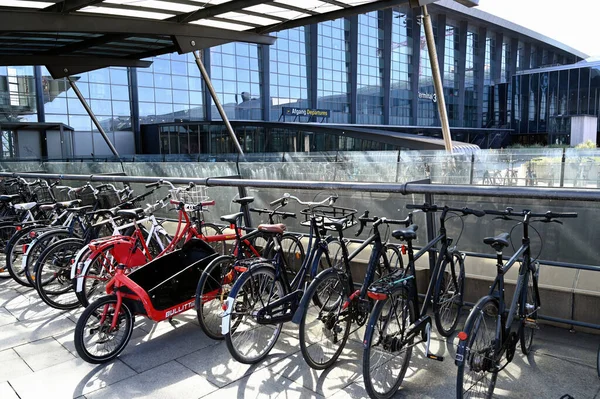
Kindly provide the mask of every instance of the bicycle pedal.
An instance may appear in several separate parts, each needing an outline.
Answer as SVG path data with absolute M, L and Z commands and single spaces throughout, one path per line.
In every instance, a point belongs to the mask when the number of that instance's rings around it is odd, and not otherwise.
M 432 354 L 428 354 L 425 356 L 429 359 L 438 361 L 443 362 L 444 360 L 444 358 L 445 357 Z
M 535 329 L 539 330 L 539 325 L 536 319 L 526 318 L 524 321 L 524 327 L 529 328 Z

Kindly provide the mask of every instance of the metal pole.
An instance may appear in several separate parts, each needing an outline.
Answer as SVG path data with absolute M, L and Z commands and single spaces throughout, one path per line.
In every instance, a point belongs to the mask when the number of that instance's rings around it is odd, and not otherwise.
M 70 76 L 66 76 L 73 90 L 100 133 L 107 144 L 112 153 L 119 159 L 119 154 L 100 124 L 100 123 L 94 114 L 92 110 L 79 90 L 77 86 Z
M 228 131 L 229 134 L 235 146 L 238 153 L 242 156 L 244 155 L 243 150 L 228 119 L 226 114 L 218 98 L 211 81 L 201 59 L 199 52 L 195 49 L 193 52 L 195 59 L 197 65 L 208 90 Z
M 447 115 L 442 81 L 438 61 L 430 15 L 428 13 L 426 5 L 422 5 L 422 9 L 426 40 L 427 44 L 432 72 L 434 85 L 437 98 L 438 111 L 439 111 L 442 130 L 446 150 L 451 153 L 453 151 L 449 124 Z

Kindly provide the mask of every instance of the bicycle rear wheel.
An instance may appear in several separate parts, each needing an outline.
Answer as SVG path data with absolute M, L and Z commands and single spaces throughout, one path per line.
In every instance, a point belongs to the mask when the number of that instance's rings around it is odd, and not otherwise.
M 6 279 L 11 278 L 11 276 L 6 265 L 6 247 L 10 239 L 16 231 L 16 226 L 15 227 L 13 224 L 0 226 L 0 279 Z
M 256 319 L 256 312 L 260 310 L 266 305 L 282 297 L 286 294 L 284 286 L 275 276 L 275 270 L 271 265 L 256 266 L 256 267 L 240 276 L 231 291 L 228 300 L 228 307 L 226 311 L 230 316 L 224 318 L 223 323 L 227 323 L 228 331 L 224 338 L 232 357 L 243 364 L 254 364 L 263 360 L 269 353 L 276 343 L 284 323 L 266 324 L 259 324 Z
M 350 307 L 344 308 L 344 304 L 350 295 L 348 286 L 342 282 L 338 273 L 325 272 L 326 276 L 317 276 L 304 294 L 311 298 L 319 294 L 320 298 L 319 305 L 314 301 L 308 301 L 299 326 L 299 337 L 301 352 L 306 362 L 311 368 L 319 370 L 328 368 L 333 365 L 341 353 L 348 339 L 352 320 Z
M 464 353 L 464 360 L 459 366 L 457 372 L 457 399 L 470 398 L 468 399 L 491 398 L 495 387 L 497 376 L 496 343 L 501 341 L 500 331 L 497 331 L 498 306 L 496 300 L 488 298 L 486 301 L 473 308 L 464 329 L 467 337 Z
M 367 325 L 364 341 L 363 364 L 363 374 L 366 391 L 372 399 L 389 399 L 397 392 L 404 378 L 409 365 L 412 352 L 412 341 L 406 341 L 406 332 L 415 319 L 414 311 L 412 302 L 409 298 L 407 289 L 402 289 L 385 299 L 376 302 Z
M 31 285 L 35 287 L 35 265 L 39 257 L 44 250 L 60 240 L 72 237 L 72 236 L 68 231 L 60 229 L 62 230 L 47 232 L 41 234 L 29 244 L 23 256 L 22 262 L 26 278 Z
M 71 278 L 70 278 L 72 262 L 82 245 L 81 240 L 75 239 L 67 239 L 56 243 L 42 252 L 35 267 L 36 271 L 35 278 L 36 288 L 41 298 L 45 303 L 54 308 L 63 310 L 74 309 L 78 307 L 79 303 L 72 286 Z
M 205 237 L 218 235 L 222 234 L 222 229 L 218 226 L 211 223 L 202 223 L 200 227 L 201 233 Z M 217 254 L 225 254 L 225 241 L 215 241 L 207 243 L 214 249 Z
M 33 287 L 26 277 L 25 270 L 23 266 L 22 258 L 24 253 L 33 239 L 30 234 L 34 230 L 28 229 L 24 229 L 20 231 L 17 231 L 7 244 L 5 251 L 6 251 L 6 267 L 11 277 L 19 284 L 26 287 Z
M 525 278 L 521 302 L 523 319 L 522 321 L 523 325 L 520 329 L 520 342 L 522 353 L 527 356 L 530 353 L 533 342 L 535 332 L 537 327 L 538 311 L 539 307 L 538 298 L 535 291 L 535 287 L 537 286 L 537 272 L 528 271 Z M 534 278 L 536 283 L 534 286 Z
M 438 332 L 445 337 L 449 337 L 455 331 L 463 304 L 464 280 L 465 273 L 463 259 L 457 254 L 452 254 L 449 260 L 446 256 L 441 265 L 433 296 L 433 308 L 435 321 Z
M 97 298 L 106 294 L 106 286 L 108 282 L 112 277 L 116 269 L 117 263 L 110 253 L 112 248 L 105 248 L 107 250 L 90 253 L 89 257 L 85 259 L 80 259 L 85 263 L 89 263 L 86 270 L 81 272 L 84 274 L 73 281 L 76 283 L 75 292 L 76 296 L 81 306 L 86 307 Z M 81 278 L 81 282 L 77 281 Z
M 236 273 L 233 268 L 235 261 L 234 256 L 221 256 L 210 263 L 203 272 L 197 286 L 195 306 L 200 327 L 206 335 L 215 340 L 220 340 L 224 339 L 221 328 L 221 323 L 222 305 L 229 295 Z

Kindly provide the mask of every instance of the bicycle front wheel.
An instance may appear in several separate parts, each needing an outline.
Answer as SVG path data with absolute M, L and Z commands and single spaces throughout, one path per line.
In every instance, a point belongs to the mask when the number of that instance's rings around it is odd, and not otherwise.
M 464 352 L 464 360 L 459 366 L 457 372 L 457 399 L 470 398 L 468 399 L 491 398 L 495 387 L 497 377 L 496 342 L 501 342 L 500 331 L 497 332 L 498 306 L 496 300 L 490 299 L 472 309 L 464 330 L 467 336 L 467 341 Z
M 7 258 L 6 255 L 6 247 L 9 241 L 16 231 L 16 226 L 11 224 L 9 225 L 0 226 L 0 279 L 6 279 L 11 278 L 11 276 L 6 265 Z
M 389 399 L 397 392 L 406 374 L 412 353 L 413 341 L 406 339 L 406 332 L 415 319 L 413 304 L 409 298 L 407 289 L 402 289 L 385 299 L 376 302 L 367 325 L 364 341 L 363 364 L 363 374 L 366 391 L 372 399 Z
M 275 271 L 273 267 L 268 265 L 253 268 L 239 277 L 228 298 L 228 312 L 230 316 L 224 318 L 223 322 L 228 324 L 229 330 L 225 336 L 225 340 L 230 353 L 237 361 L 247 364 L 254 364 L 263 360 L 269 353 L 276 343 L 284 323 L 266 324 L 259 324 L 256 318 L 256 313 L 267 305 L 283 297 L 286 293 L 283 285 L 280 280 L 275 278 Z
M 445 337 L 449 337 L 455 331 L 463 304 L 464 280 L 465 273 L 464 268 L 464 263 L 459 254 L 452 254 L 449 260 L 447 255 L 441 265 L 433 296 L 433 308 L 435 321 L 438 332 Z
M 99 298 L 84 310 L 76 325 L 74 341 L 77 352 L 82 359 L 90 363 L 104 363 L 118 356 L 124 349 L 132 335 L 134 321 L 134 317 L 131 311 L 125 303 L 121 303 L 118 313 L 116 326 L 112 329 L 112 324 L 116 310 L 117 302 L 117 297 L 112 295 Z
M 319 370 L 328 368 L 333 365 L 341 353 L 347 341 L 350 332 L 351 318 L 350 307 L 343 307 L 350 294 L 348 286 L 342 282 L 338 273 L 327 273 L 324 277 L 317 277 L 305 293 L 309 299 L 318 295 L 320 296 L 319 304 L 315 301 L 308 301 L 299 326 L 299 337 L 301 352 L 306 362 L 311 368 Z
M 87 307 L 92 301 L 101 296 L 106 295 L 106 286 L 108 282 L 113 276 L 116 269 L 117 263 L 115 259 L 110 252 L 112 248 L 111 246 L 97 252 L 91 252 L 88 258 L 80 258 L 85 263 L 89 262 L 87 269 L 73 281 L 77 284 L 78 279 L 82 279 L 82 283 L 75 287 L 75 292 L 79 302 L 83 307 Z
M 522 293 L 523 297 L 521 301 L 523 324 L 520 330 L 520 342 L 522 353 L 527 356 L 530 353 L 533 342 L 535 332 L 537 327 L 538 311 L 539 307 L 538 298 L 535 291 L 536 284 L 534 285 L 534 280 L 537 284 L 537 274 L 530 271 L 525 274 L 524 288 Z
M 210 263 L 203 272 L 197 286 L 195 306 L 200 327 L 206 335 L 215 340 L 220 340 L 224 339 L 221 328 L 221 323 L 222 305 L 229 295 L 236 273 L 233 268 L 235 261 L 234 256 L 221 256 Z

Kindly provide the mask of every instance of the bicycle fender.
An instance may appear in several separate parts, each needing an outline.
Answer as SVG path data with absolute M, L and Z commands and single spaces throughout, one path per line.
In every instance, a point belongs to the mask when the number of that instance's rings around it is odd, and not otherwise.
M 292 323 L 299 325 L 302 319 L 302 317 L 309 303 L 312 298 L 309 298 L 308 295 L 304 294 L 301 299 L 299 306 L 294 314 L 292 319 Z M 333 268 L 329 268 L 324 270 L 316 276 L 306 290 L 305 293 L 311 291 L 312 286 L 316 287 L 323 279 L 327 277 L 331 274 L 337 274 L 338 270 Z
M 88 248 L 88 244 L 79 250 L 74 259 L 71 270 L 71 276 L 70 276 L 72 280 L 76 278 L 77 276 L 77 270 L 78 266 L 81 261 L 81 258 Z
M 490 295 L 486 295 L 478 300 L 477 302 L 471 310 L 467 319 L 464 326 L 464 330 L 469 330 L 471 325 L 473 324 L 477 317 L 479 312 L 483 309 L 483 304 L 490 300 L 497 302 L 497 298 Z M 455 365 L 458 366 L 462 365 L 465 359 L 466 349 L 467 343 L 470 337 L 465 340 L 459 340 L 456 352 L 455 361 Z

